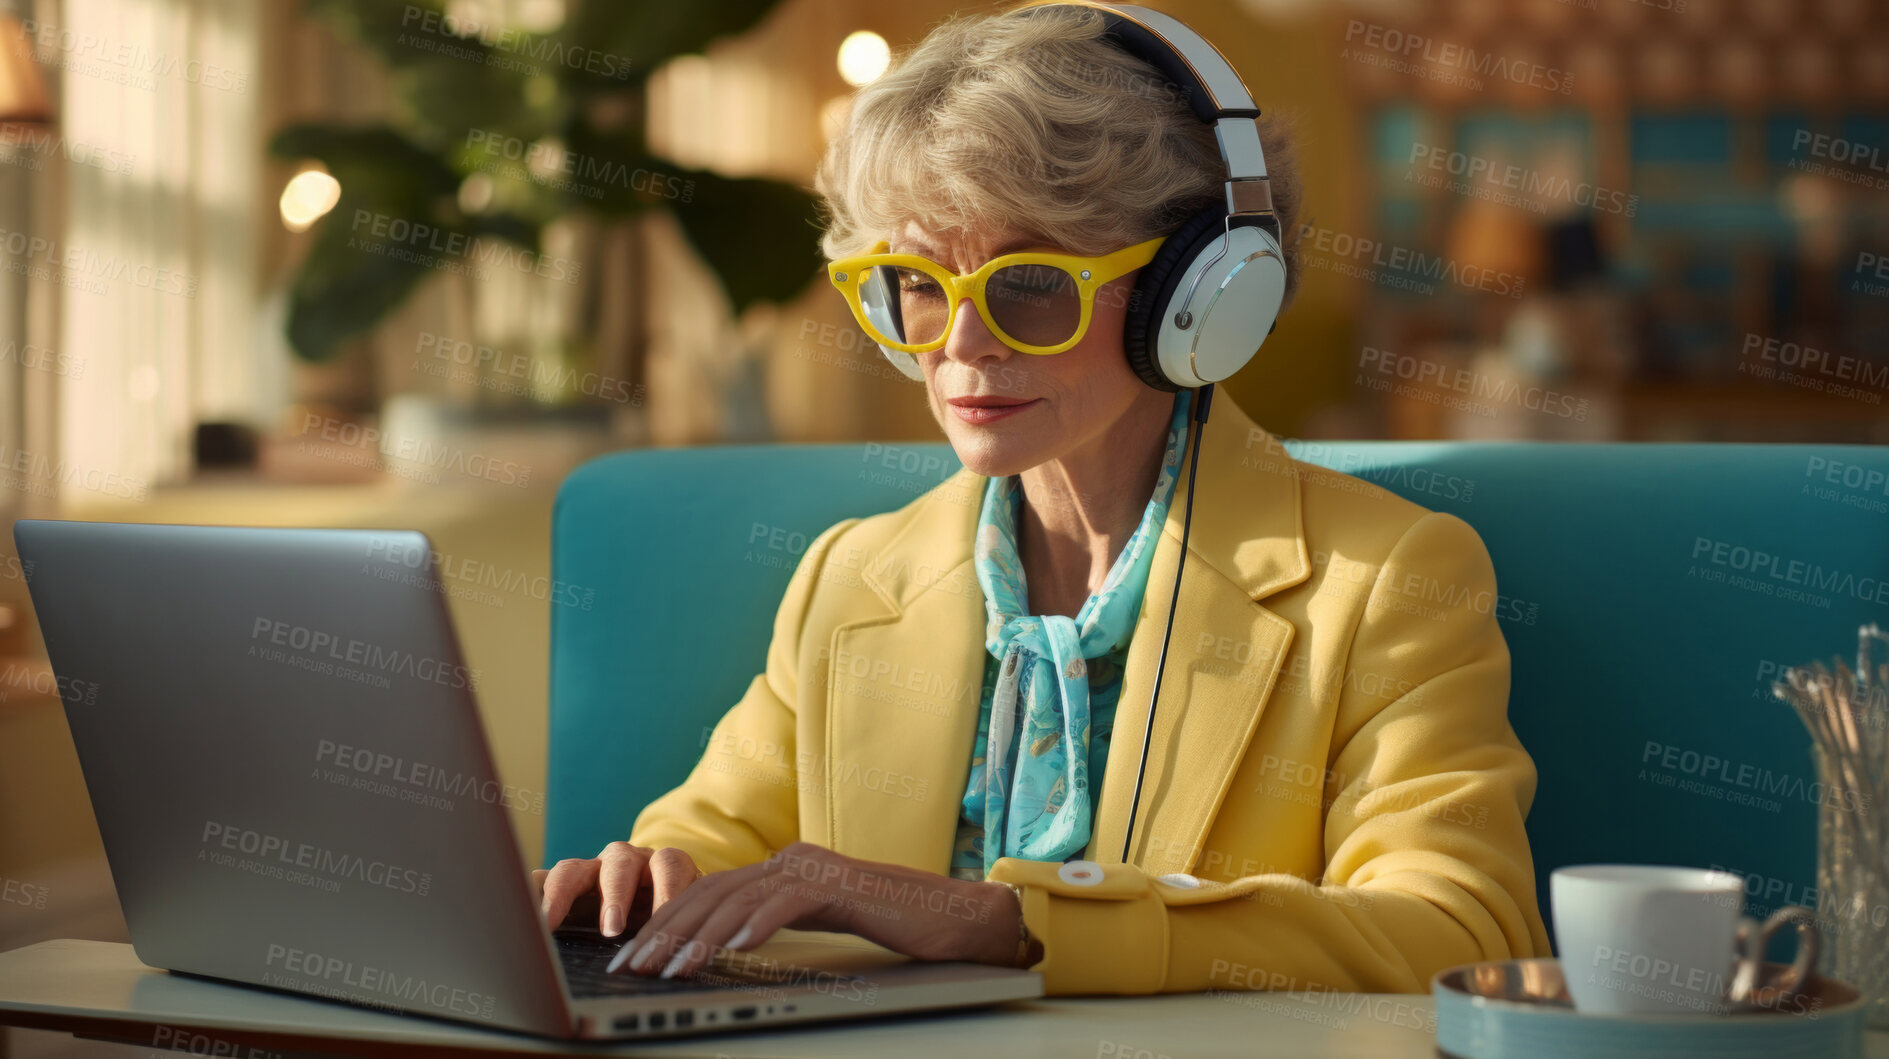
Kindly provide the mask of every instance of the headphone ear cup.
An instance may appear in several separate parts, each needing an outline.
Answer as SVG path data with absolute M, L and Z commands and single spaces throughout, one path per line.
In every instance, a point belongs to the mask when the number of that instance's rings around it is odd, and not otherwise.
M 1140 268 L 1135 289 L 1129 300 L 1124 326 L 1124 350 L 1129 366 L 1145 383 L 1159 390 L 1175 392 L 1183 388 L 1165 375 L 1159 365 L 1157 342 L 1164 313 L 1190 263 L 1204 246 L 1224 230 L 1226 212 L 1210 210 L 1196 215 L 1185 222 L 1170 235 L 1147 265 Z

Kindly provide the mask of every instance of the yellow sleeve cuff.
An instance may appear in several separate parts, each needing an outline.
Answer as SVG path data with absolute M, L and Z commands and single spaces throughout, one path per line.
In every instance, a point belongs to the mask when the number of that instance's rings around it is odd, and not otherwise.
M 997 860 L 988 874 L 988 880 L 1023 886 L 1022 906 L 1025 925 L 1043 944 L 1044 956 L 1032 969 L 1043 975 L 1047 995 L 1158 993 L 1164 981 L 1168 964 L 1166 906 L 1146 875 L 1135 866 L 1078 860 L 1060 863 L 1006 857 Z

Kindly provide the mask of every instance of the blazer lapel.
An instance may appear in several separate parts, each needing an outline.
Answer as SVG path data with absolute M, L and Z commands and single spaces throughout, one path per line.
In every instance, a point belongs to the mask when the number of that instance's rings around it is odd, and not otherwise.
M 844 854 L 947 874 L 974 740 L 984 669 L 985 606 L 972 562 L 972 545 L 985 479 L 962 468 L 929 494 L 907 527 L 866 564 L 860 575 L 882 603 L 882 611 L 843 623 L 834 629 L 829 661 L 827 746 L 819 749 L 818 772 L 832 796 L 826 800 L 827 846 Z
M 963 469 L 932 493 L 912 520 L 861 573 L 884 607 L 836 627 L 829 661 L 828 742 L 818 759 L 832 797 L 825 800 L 828 845 L 846 854 L 947 873 L 974 739 L 985 661 L 985 607 L 970 556 L 986 478 Z M 1298 480 L 1282 447 L 1223 395 L 1202 439 L 1196 504 L 1174 626 L 1152 728 L 1130 859 L 1155 874 L 1190 870 L 1278 679 L 1293 637 L 1293 624 L 1258 603 L 1266 595 L 1307 580 L 1312 570 L 1302 528 Z M 1126 665 L 1088 859 L 1120 860 L 1180 547 L 1188 484 L 1184 469 L 1155 553 Z
M 1151 730 L 1147 714 L 1168 615 L 1186 509 L 1187 478 L 1183 473 L 1150 569 L 1149 584 L 1126 664 L 1092 840 L 1084 856 L 1100 862 L 1120 862 L 1146 734 L 1148 747 L 1129 860 L 1153 874 L 1190 871 L 1278 680 L 1294 637 L 1293 624 L 1260 604 L 1261 598 L 1309 579 L 1312 567 L 1304 538 L 1298 479 L 1281 444 L 1223 397 L 1202 435 L 1197 501 L 1174 624 Z

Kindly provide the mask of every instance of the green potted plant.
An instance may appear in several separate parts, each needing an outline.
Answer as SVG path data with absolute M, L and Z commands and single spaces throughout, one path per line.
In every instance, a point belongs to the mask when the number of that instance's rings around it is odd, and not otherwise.
M 779 0 L 715 0 L 711 3 L 667 4 L 597 0 L 573 4 L 564 23 L 541 33 L 515 27 L 473 26 L 451 16 L 438 0 L 305 0 L 308 14 L 377 56 L 389 68 L 396 95 L 393 118 L 377 125 L 298 123 L 275 132 L 269 150 L 281 158 L 319 161 L 340 184 L 340 201 L 318 221 L 287 293 L 286 335 L 295 353 L 308 362 L 323 362 L 374 327 L 419 286 L 476 259 L 540 272 L 580 267 L 541 254 L 546 225 L 572 216 L 611 226 L 647 210 L 667 210 L 724 289 L 737 316 L 754 301 L 787 301 L 819 272 L 814 198 L 797 186 L 772 180 L 729 177 L 676 164 L 653 154 L 644 139 L 642 102 L 648 76 L 668 60 L 754 26 Z M 565 358 L 594 357 L 594 350 L 563 342 Z

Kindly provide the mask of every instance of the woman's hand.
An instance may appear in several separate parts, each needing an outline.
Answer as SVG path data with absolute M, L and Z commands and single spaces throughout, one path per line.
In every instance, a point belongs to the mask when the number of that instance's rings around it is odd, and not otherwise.
M 645 885 L 652 891 L 650 907 L 659 910 L 703 875 L 685 851 L 671 847 L 652 849 L 620 841 L 611 843 L 594 859 L 563 859 L 548 870 L 533 870 L 532 881 L 542 889 L 541 911 L 552 930 L 558 927 L 579 898 L 594 894 L 599 898 L 599 925 L 602 935 L 613 938 L 624 930 L 632 910 Z
M 719 948 L 742 950 L 761 944 L 782 927 L 852 933 L 906 956 L 929 961 L 962 960 L 1010 967 L 1015 961 L 1021 909 L 1012 890 L 999 883 L 960 880 L 906 867 L 851 858 L 810 843 L 795 842 L 763 862 L 707 875 L 671 902 L 662 903 L 625 947 L 630 971 L 670 978 L 700 971 Z

